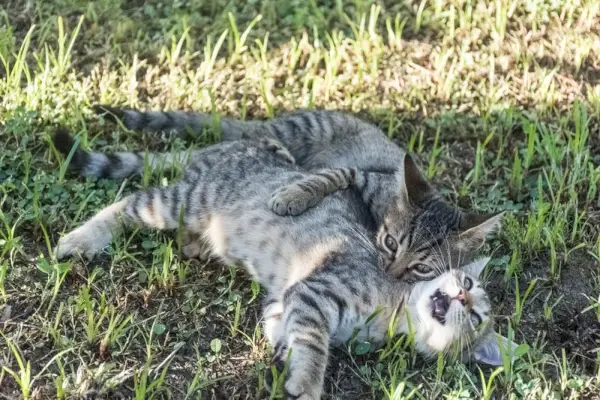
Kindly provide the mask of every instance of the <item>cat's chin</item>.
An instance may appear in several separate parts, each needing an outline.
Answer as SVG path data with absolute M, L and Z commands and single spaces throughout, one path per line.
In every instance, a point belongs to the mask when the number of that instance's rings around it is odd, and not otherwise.
M 416 334 L 415 340 L 424 354 L 434 354 L 438 352 L 444 351 L 450 347 L 457 339 L 461 334 L 451 322 L 445 322 L 443 323 L 431 315 L 431 314 L 428 309 L 423 313 L 422 313 L 419 319 L 419 325 L 415 328 Z
M 457 315 L 461 313 L 462 304 L 452 298 L 458 290 L 454 276 L 444 274 L 436 279 L 418 284 L 412 291 L 416 298 L 411 313 L 416 313 L 416 318 L 411 318 L 415 326 L 415 341 L 420 351 L 426 355 L 434 355 L 451 347 L 454 342 L 466 332 L 462 332 L 460 321 Z

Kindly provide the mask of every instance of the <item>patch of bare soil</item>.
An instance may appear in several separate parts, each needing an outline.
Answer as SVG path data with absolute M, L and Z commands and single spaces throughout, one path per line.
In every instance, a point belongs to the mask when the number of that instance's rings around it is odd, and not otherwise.
M 570 255 L 567 262 L 562 265 L 560 279 L 553 284 L 549 275 L 549 260 L 543 255 L 523 267 L 523 271 L 519 277 L 519 286 L 522 294 L 531 280 L 538 279 L 536 287 L 524 307 L 522 321 L 518 329 L 518 339 L 531 344 L 540 338 L 547 343 L 546 352 L 558 352 L 564 348 L 568 357 L 585 371 L 591 373 L 595 370 L 595 351 L 600 345 L 600 321 L 594 310 L 583 311 L 593 303 L 586 297 L 598 292 L 598 262 L 583 251 L 577 251 Z M 492 278 L 488 289 L 494 303 L 498 305 L 497 311 L 500 316 L 510 316 L 515 308 L 515 290 L 505 291 L 501 275 Z M 552 306 L 559 298 L 560 300 L 553 310 L 550 319 L 544 317 L 544 304 Z

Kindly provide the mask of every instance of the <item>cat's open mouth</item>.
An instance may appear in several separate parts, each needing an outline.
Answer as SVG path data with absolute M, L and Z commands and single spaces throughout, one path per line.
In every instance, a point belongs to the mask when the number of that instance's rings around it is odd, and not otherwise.
M 446 314 L 450 305 L 450 297 L 446 294 L 437 289 L 434 293 L 430 298 L 431 302 L 430 304 L 431 312 L 432 317 L 443 325 L 446 321 L 445 318 Z

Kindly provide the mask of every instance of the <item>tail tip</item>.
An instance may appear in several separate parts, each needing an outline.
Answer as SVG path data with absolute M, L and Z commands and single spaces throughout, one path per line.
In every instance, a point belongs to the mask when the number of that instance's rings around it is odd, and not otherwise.
M 64 157 L 68 157 L 73 148 L 77 143 L 69 131 L 63 127 L 58 127 L 52 137 L 52 141 L 55 147 Z M 87 152 L 78 147 L 74 151 L 68 167 L 70 171 L 80 172 L 88 162 L 88 158 L 89 156 Z
M 56 148 L 60 152 L 64 155 L 68 155 L 72 148 L 75 143 L 75 140 L 67 129 L 63 127 L 58 127 L 55 132 L 52 139 L 53 143 Z

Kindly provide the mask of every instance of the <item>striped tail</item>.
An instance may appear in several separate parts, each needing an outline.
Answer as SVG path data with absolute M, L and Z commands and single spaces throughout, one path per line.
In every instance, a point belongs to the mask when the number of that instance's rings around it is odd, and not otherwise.
M 255 127 L 261 124 L 261 121 L 248 121 L 229 119 L 219 119 L 209 114 L 179 111 L 141 111 L 130 109 L 125 109 L 104 105 L 96 105 L 92 107 L 96 113 L 116 123 L 122 123 L 127 129 L 150 132 L 164 132 L 182 137 L 200 137 L 206 128 L 215 127 L 219 130 L 222 140 L 240 140 Z
M 115 122 L 123 123 L 126 128 L 139 131 L 172 133 L 182 137 L 193 136 L 197 137 L 202 135 L 205 128 L 214 126 L 220 134 L 220 140 L 225 141 L 244 139 L 255 139 L 269 137 L 278 140 L 292 155 L 299 165 L 323 149 L 332 146 L 332 142 L 339 142 L 336 146 L 352 147 L 352 138 L 370 131 L 375 131 L 374 136 L 385 146 L 389 146 L 388 140 L 376 127 L 357 118 L 340 112 L 321 110 L 298 111 L 265 121 L 257 120 L 246 121 L 227 118 L 217 118 L 209 114 L 178 111 L 146 111 L 129 110 L 103 105 L 93 106 L 96 112 Z M 344 144 L 348 139 L 351 144 Z
M 141 175 L 144 171 L 146 164 L 152 172 L 159 169 L 167 169 L 171 168 L 175 165 L 186 165 L 190 158 L 196 152 L 190 151 L 171 153 L 118 152 L 113 153 L 89 152 L 77 147 L 74 151 L 68 167 L 70 171 L 74 172 L 81 176 L 89 177 L 115 179 L 121 179 L 137 175 Z M 75 144 L 75 141 L 69 132 L 62 128 L 58 128 L 53 137 L 53 141 L 55 148 L 66 157 L 72 150 Z

